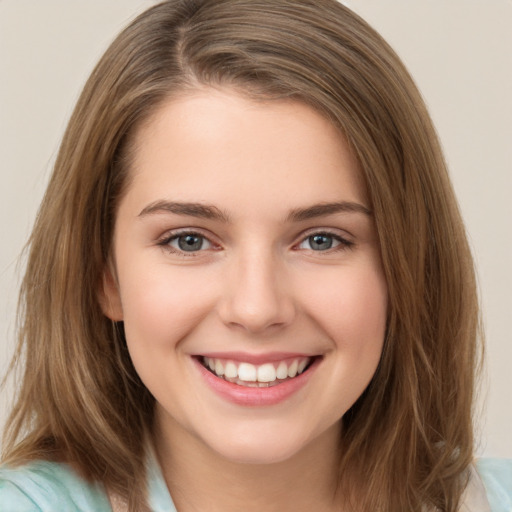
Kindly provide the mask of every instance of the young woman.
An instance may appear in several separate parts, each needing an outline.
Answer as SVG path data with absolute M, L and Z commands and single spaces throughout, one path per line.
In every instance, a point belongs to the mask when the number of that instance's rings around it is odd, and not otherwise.
M 144 510 L 387 511 L 510 510 L 512 466 L 483 460 L 474 466 L 472 416 L 474 378 L 478 363 L 478 310 L 472 261 L 436 135 L 417 89 L 394 52 L 366 23 L 334 0 L 171 0 L 147 10 L 119 35 L 91 75 L 70 121 L 30 242 L 30 255 L 21 294 L 21 327 L 17 359 L 25 370 L 18 398 L 7 426 L 0 480 L 1 510 Z

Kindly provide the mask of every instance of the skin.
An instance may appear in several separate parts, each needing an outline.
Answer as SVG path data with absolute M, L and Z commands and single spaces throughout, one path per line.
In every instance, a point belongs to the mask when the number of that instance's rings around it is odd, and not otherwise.
M 170 100 L 136 132 L 131 182 L 119 205 L 114 235 L 114 272 L 105 271 L 103 309 L 111 319 L 124 322 L 128 347 L 137 372 L 156 400 L 155 446 L 167 482 L 180 512 L 199 510 L 335 510 L 339 505 L 334 496 L 342 417 L 368 385 L 380 360 L 386 324 L 387 292 L 374 225 L 357 161 L 343 137 L 328 121 L 306 105 L 292 101 L 255 102 L 231 90 L 202 89 Z M 320 362 L 304 386 L 283 402 L 268 406 L 246 406 L 232 403 L 211 390 L 200 376 L 192 355 L 231 351 L 249 354 L 298 353 L 319 357 Z M 206 217 L 160 207 L 166 202 L 183 202 L 211 206 L 211 211 L 223 214 Z M 177 235 L 192 231 L 203 237 L 201 251 L 180 251 Z M 313 205 L 344 202 L 353 205 L 338 212 L 310 212 Z M 308 237 L 323 232 L 333 247 L 320 251 Z M 299 209 L 309 209 L 309 215 L 292 215 Z M 229 487 L 230 493 L 218 492 Z

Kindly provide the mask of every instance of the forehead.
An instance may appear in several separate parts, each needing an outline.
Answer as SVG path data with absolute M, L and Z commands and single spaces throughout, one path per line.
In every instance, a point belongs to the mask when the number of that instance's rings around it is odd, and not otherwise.
M 365 189 L 357 160 L 341 132 L 325 118 L 303 102 L 287 100 L 255 101 L 232 90 L 203 89 L 168 100 L 161 106 L 135 134 L 133 147 L 130 184 L 128 194 L 135 192 L 144 201 L 156 200 L 156 196 L 169 195 L 176 200 L 186 200 L 229 203 L 237 199 L 244 201 L 247 208 L 265 203 L 285 207 L 287 203 L 313 203 L 346 200 L 366 202 Z

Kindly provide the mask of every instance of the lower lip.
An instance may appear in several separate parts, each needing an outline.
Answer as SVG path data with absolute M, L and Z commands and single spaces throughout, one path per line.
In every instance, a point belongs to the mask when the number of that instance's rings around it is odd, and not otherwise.
M 321 361 L 321 358 L 316 358 L 308 369 L 308 370 L 294 378 L 270 387 L 247 387 L 235 384 L 218 377 L 204 367 L 198 359 L 192 358 L 195 364 L 206 383 L 217 395 L 226 400 L 239 405 L 248 406 L 268 406 L 278 404 L 286 400 L 296 393 L 305 386 Z

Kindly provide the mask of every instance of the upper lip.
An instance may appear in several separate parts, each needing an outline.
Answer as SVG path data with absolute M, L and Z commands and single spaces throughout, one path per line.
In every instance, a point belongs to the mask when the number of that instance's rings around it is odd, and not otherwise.
M 312 358 L 317 356 L 320 354 L 310 354 L 294 352 L 277 352 L 261 353 L 257 354 L 242 352 L 229 351 L 227 352 L 207 352 L 199 354 L 195 354 L 194 357 L 205 357 L 215 359 L 219 359 L 250 363 L 255 365 L 259 365 L 264 363 L 280 361 L 295 358 Z

